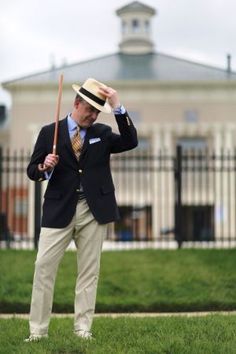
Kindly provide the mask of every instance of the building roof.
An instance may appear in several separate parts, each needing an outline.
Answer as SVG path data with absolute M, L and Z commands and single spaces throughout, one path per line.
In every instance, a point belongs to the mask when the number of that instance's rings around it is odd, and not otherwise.
M 190 61 L 161 53 L 153 53 L 136 55 L 119 53 L 107 55 L 65 66 L 23 77 L 7 82 L 2 83 L 4 87 L 8 87 L 12 84 L 34 84 L 38 85 L 48 83 L 57 83 L 59 74 L 64 73 L 64 83 L 78 82 L 82 83 L 89 77 L 94 77 L 99 80 L 104 82 L 123 81 L 141 81 L 145 80 L 153 81 L 170 82 L 213 81 L 236 81 L 236 72 L 229 72 L 223 69 Z
M 129 4 L 124 6 L 120 8 L 116 11 L 117 15 L 121 15 L 128 12 L 133 13 L 134 11 L 136 12 L 140 12 L 144 13 L 146 12 L 152 14 L 150 15 L 154 15 L 156 13 L 155 9 L 142 3 L 138 1 L 134 1 L 130 3 Z

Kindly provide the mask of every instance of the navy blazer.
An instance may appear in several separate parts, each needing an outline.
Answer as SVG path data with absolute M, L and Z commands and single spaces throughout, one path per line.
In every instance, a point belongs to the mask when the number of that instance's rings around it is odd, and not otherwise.
M 115 134 L 108 125 L 97 123 L 88 128 L 79 161 L 78 162 L 73 151 L 67 125 L 67 118 L 59 121 L 57 153 L 59 156 L 59 160 L 48 183 L 44 197 L 42 221 L 42 226 L 52 228 L 64 228 L 70 223 L 75 213 L 79 195 L 79 188 L 82 183 L 85 196 L 90 209 L 96 220 L 101 224 L 109 223 L 118 219 L 119 214 L 114 191 L 114 186 L 110 169 L 110 154 L 123 152 L 135 148 L 138 143 L 136 130 L 127 112 L 124 114 L 115 115 L 120 134 Z M 41 181 L 45 180 L 44 172 L 38 171 L 38 164 L 43 163 L 46 155 L 52 152 L 53 139 L 55 123 L 42 127 L 37 140 L 27 169 L 27 173 L 29 178 L 35 181 Z

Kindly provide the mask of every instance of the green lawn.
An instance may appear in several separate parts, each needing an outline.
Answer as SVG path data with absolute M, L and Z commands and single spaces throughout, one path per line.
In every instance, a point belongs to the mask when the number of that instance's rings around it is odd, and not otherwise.
M 181 250 L 147 250 L 106 252 L 102 253 L 101 275 L 99 283 L 96 312 L 130 312 L 141 311 L 145 312 L 162 311 L 193 311 L 216 310 L 236 310 L 236 249 L 226 250 L 210 250 L 185 249 Z M 28 312 L 30 301 L 35 255 L 35 251 L 0 250 L 0 312 Z M 53 311 L 58 312 L 73 312 L 74 289 L 76 274 L 76 256 L 74 252 L 67 252 L 60 266 L 56 284 Z
M 0 353 L 3 354 L 33 354 L 47 354 L 51 353 L 58 354 L 62 353 L 67 354 L 79 353 L 94 354 L 152 354 L 156 353 L 175 354 L 236 354 L 236 316 L 211 315 L 206 317 L 196 318 L 177 317 L 159 318 L 118 318 L 114 319 L 108 318 L 97 318 L 94 320 L 93 331 L 95 340 L 91 342 L 84 341 L 74 336 L 72 332 L 73 324 L 73 318 L 57 319 L 52 319 L 49 334 L 49 338 L 37 343 L 24 343 L 23 340 L 28 334 L 28 324 L 26 320 L 15 319 L 5 320 L 0 320 Z

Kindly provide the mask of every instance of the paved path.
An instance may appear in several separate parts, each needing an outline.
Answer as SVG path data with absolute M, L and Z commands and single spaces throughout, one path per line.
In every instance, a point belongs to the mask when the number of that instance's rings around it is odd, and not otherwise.
M 95 314 L 95 318 L 98 317 L 108 317 L 112 318 L 125 317 L 171 317 L 176 316 L 181 317 L 179 316 L 192 317 L 198 317 L 212 315 L 218 314 L 225 315 L 236 315 L 236 311 L 212 311 L 210 312 L 186 312 L 164 313 L 101 313 Z M 23 319 L 27 319 L 29 318 L 29 314 L 0 314 L 0 319 L 19 318 Z M 65 314 L 52 313 L 52 317 L 59 318 L 73 317 L 75 315 L 71 313 Z

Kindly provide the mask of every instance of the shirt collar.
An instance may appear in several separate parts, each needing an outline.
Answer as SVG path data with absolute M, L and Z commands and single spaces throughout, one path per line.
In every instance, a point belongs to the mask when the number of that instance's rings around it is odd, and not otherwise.
M 77 128 L 77 124 L 76 123 L 72 118 L 70 113 L 67 117 L 67 119 L 68 127 L 69 131 L 73 131 Z

